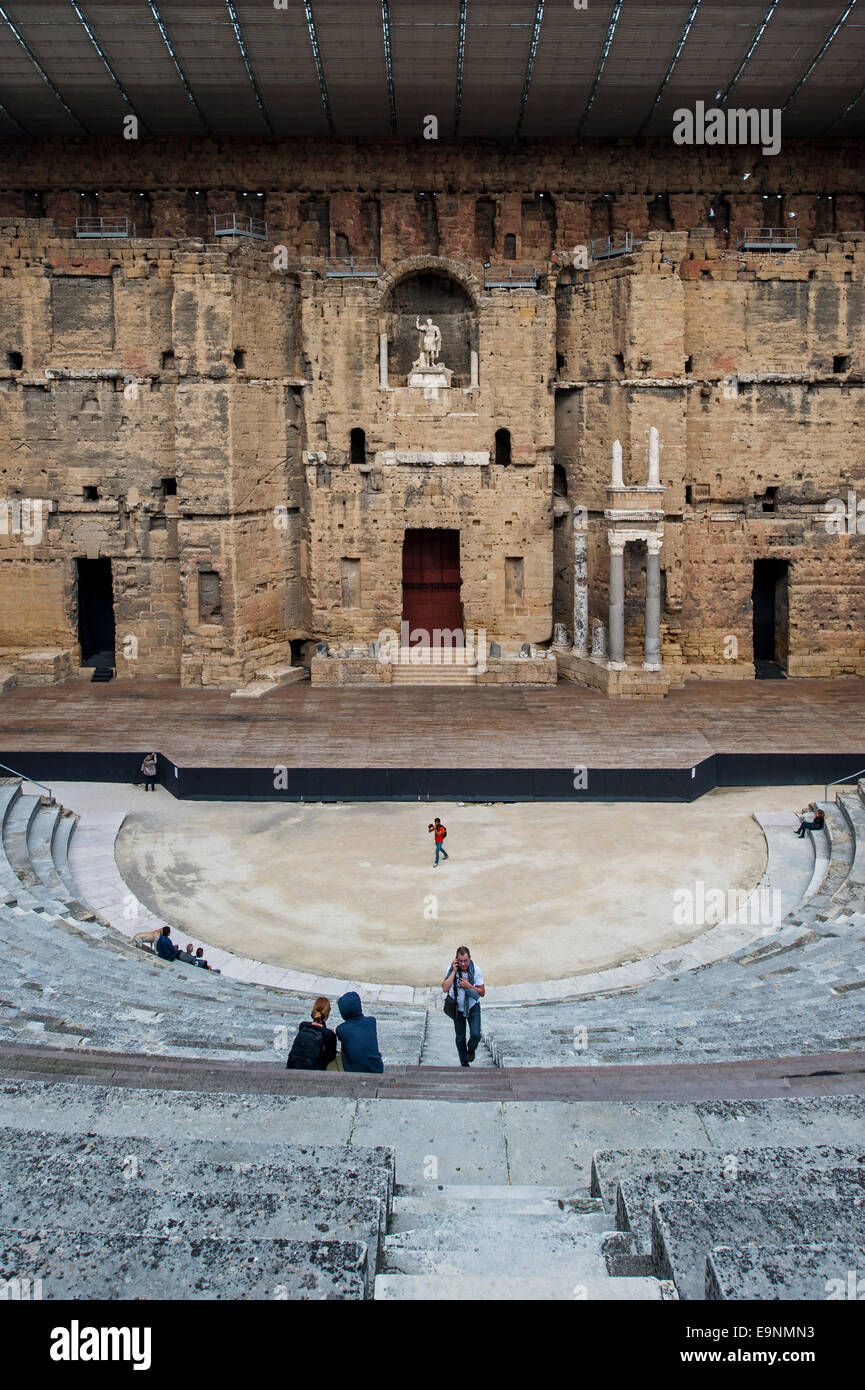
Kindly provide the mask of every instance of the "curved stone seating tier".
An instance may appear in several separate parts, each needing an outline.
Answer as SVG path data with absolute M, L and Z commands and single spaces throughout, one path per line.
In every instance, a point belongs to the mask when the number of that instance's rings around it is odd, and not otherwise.
M 309 1014 L 309 997 L 275 987 L 248 983 L 180 963 L 167 963 L 140 948 L 80 902 L 70 876 L 68 855 L 74 820 L 40 798 L 22 794 L 19 782 L 0 784 L 0 939 L 4 947 L 4 976 L 0 999 L 0 1040 L 123 1052 L 249 1061 L 271 1066 L 283 1063 L 298 1023 Z M 384 1064 L 419 1063 L 427 1020 L 425 1010 L 375 1003 Z M 133 930 L 142 930 L 140 915 L 133 920 Z
M 609 1211 L 615 1211 L 618 1236 L 608 1244 L 609 1266 L 621 1272 L 638 1271 L 671 1280 L 683 1299 L 826 1299 L 832 1289 L 831 1279 L 846 1285 L 846 1271 L 860 1268 L 865 1249 L 865 1157 L 861 1146 L 828 1145 L 744 1147 L 732 1154 L 702 1149 L 685 1150 L 637 1148 L 596 1152 L 592 1158 L 591 1191 Z M 799 1263 L 791 1263 L 790 1250 L 797 1250 Z
M 490 1003 L 484 1011 L 484 1037 L 498 1066 L 558 1066 L 690 1062 L 801 1055 L 862 1047 L 865 1030 L 865 784 L 860 782 L 857 795 L 843 795 L 839 805 L 825 804 L 828 846 L 822 878 L 813 873 L 805 896 L 777 927 L 770 925 L 758 940 L 721 958 L 708 958 L 701 968 L 679 970 L 675 950 L 652 959 L 651 965 L 665 961 L 665 969 L 641 981 L 637 967 L 619 991 L 597 992 L 578 1001 L 513 1008 Z M 681 948 L 683 958 L 700 949 L 700 939 Z
M 29 1278 L 41 1278 L 49 1298 L 308 1298 L 355 1299 L 370 1297 L 388 1223 L 394 1183 L 394 1158 L 391 1149 L 191 1140 L 179 1134 L 168 1146 L 140 1136 L 82 1136 L 0 1127 L 0 1155 L 6 1175 L 0 1229 L 0 1259 L 4 1268 L 27 1269 Z

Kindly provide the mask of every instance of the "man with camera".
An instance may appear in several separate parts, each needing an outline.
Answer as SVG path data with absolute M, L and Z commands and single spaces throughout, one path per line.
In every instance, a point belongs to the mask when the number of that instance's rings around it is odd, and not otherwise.
M 444 848 L 444 840 L 448 834 L 446 828 L 437 816 L 434 822 L 428 826 L 428 833 L 434 833 L 435 847 L 435 855 L 434 866 L 438 866 L 440 854 L 444 859 L 450 858 Z
M 471 958 L 469 948 L 460 945 L 452 962 L 450 971 L 442 983 L 442 989 L 446 996 L 445 1011 L 454 1021 L 455 1040 L 461 1066 L 467 1067 L 474 1061 L 481 1034 L 481 1016 L 480 999 L 486 994 L 482 974 Z M 466 1026 L 468 1022 L 469 1032 L 468 1047 L 466 1043 Z

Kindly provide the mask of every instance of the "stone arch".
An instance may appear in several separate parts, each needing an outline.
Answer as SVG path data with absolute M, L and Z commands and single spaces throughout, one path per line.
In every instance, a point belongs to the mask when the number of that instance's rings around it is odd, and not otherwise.
M 471 359 L 478 346 L 479 285 L 474 276 L 456 262 L 437 257 L 421 256 L 404 261 L 380 279 L 381 301 L 379 331 L 387 340 L 388 381 L 392 386 L 405 384 L 418 351 L 417 318 L 430 316 L 439 328 L 442 336 L 440 359 L 453 373 L 452 386 L 466 389 L 471 384 Z

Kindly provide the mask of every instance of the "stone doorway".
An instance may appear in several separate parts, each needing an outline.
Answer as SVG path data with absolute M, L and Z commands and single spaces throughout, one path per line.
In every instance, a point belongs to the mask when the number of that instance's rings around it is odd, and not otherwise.
M 435 642 L 435 631 L 463 632 L 463 612 L 460 594 L 461 584 L 459 531 L 454 529 L 407 529 L 404 536 L 403 553 L 403 620 L 409 625 L 409 644 L 429 647 Z M 451 643 L 446 639 L 438 638 L 439 642 Z
M 763 559 L 754 561 L 754 576 L 752 593 L 753 613 L 753 637 L 755 677 L 759 679 L 784 679 L 787 670 L 789 638 L 788 561 L 773 559 Z
M 76 562 L 76 581 L 78 616 L 78 638 L 81 650 L 81 664 L 85 666 L 113 668 L 115 661 L 115 623 L 113 599 L 112 561 L 106 558 L 90 559 L 79 558 Z

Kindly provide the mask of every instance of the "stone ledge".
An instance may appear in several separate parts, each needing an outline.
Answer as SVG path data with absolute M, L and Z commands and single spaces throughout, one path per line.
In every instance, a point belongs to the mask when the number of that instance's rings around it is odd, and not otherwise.
M 642 700 L 660 700 L 667 695 L 671 683 L 669 675 L 664 671 L 647 671 L 637 667 L 625 667 L 621 669 L 611 669 L 603 658 L 556 650 L 556 662 L 559 676 L 566 681 L 583 684 L 603 692 L 610 698 Z

